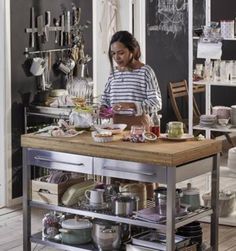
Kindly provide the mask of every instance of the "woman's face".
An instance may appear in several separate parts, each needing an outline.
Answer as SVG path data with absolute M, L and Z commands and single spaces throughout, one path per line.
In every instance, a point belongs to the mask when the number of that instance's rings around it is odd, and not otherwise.
M 132 59 L 132 54 L 129 50 L 129 49 L 125 47 L 123 43 L 119 42 L 115 42 L 111 44 L 111 55 L 113 59 L 119 67 L 127 67 Z

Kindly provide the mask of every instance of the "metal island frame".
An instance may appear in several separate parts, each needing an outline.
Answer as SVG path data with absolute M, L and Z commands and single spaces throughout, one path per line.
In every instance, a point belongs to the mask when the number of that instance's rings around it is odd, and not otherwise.
M 97 218 L 101 218 L 113 221 L 152 228 L 157 230 L 166 234 L 167 242 L 166 241 L 167 251 L 171 251 L 175 250 L 174 238 L 176 229 L 191 222 L 202 218 L 211 214 L 211 235 L 210 246 L 207 250 L 218 251 L 218 206 L 219 180 L 219 161 L 221 149 L 221 142 L 214 140 L 205 140 L 201 141 L 191 140 L 178 142 L 161 139 L 153 143 L 139 143 L 123 142 L 120 135 L 114 137 L 114 141 L 107 143 L 97 143 L 93 141 L 90 132 L 69 138 L 43 137 L 37 134 L 26 134 L 21 136 L 21 144 L 23 148 L 23 241 L 24 251 L 31 251 L 31 242 L 34 242 L 65 250 L 96 250 L 93 245 L 73 246 L 42 239 L 41 233 L 31 235 L 31 208 L 34 207 L 87 216 Z M 167 217 L 166 223 L 158 224 L 131 218 L 108 215 L 96 212 L 82 210 L 74 208 L 70 208 L 60 205 L 59 206 L 36 202 L 31 200 L 30 194 L 31 166 L 42 167 L 50 169 L 63 170 L 110 177 L 124 178 L 144 182 L 156 182 L 167 185 Z M 180 219 L 175 219 L 175 199 L 176 183 L 198 176 L 207 172 L 211 172 L 212 181 L 211 186 L 211 207 L 198 213 L 187 216 Z

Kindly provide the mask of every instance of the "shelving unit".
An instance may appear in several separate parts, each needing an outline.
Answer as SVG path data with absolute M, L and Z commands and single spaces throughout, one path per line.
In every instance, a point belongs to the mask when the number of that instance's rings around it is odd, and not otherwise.
M 211 138 L 211 133 L 215 131 L 227 133 L 236 133 L 236 126 L 232 125 L 223 126 L 217 125 L 214 127 L 203 127 L 199 125 L 193 126 L 193 108 L 192 104 L 193 100 L 193 85 L 205 85 L 205 114 L 211 114 L 211 87 L 229 87 L 236 88 L 236 82 L 221 82 L 219 81 L 215 82 L 211 80 L 209 81 L 204 80 L 200 81 L 193 81 L 193 40 L 199 39 L 199 37 L 195 37 L 192 35 L 193 25 L 193 1 L 189 1 L 189 32 L 188 36 L 189 42 L 189 72 L 188 70 L 189 92 L 189 133 L 193 133 L 193 130 L 201 130 L 205 131 L 206 138 L 209 139 Z M 228 217 L 219 218 L 219 223 L 228 225 L 232 226 L 236 226 L 236 212 Z M 211 0 L 205 0 L 206 17 L 205 24 L 206 26 L 210 26 L 211 20 L 211 15 L 210 17 L 211 9 Z M 223 168 L 220 172 L 220 177 L 231 177 L 232 173 L 227 170 L 227 168 Z M 228 39 L 230 38 L 223 39 L 229 41 L 236 41 L 236 37 Z M 210 221 L 209 217 L 205 217 L 204 221 L 209 222 Z M 206 184 L 209 184 L 209 181 L 207 179 Z

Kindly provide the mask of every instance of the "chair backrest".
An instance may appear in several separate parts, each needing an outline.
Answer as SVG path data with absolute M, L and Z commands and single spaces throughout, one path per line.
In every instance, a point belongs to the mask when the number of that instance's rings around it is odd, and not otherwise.
M 184 98 L 188 105 L 188 96 L 189 94 L 188 89 L 188 85 L 186 80 L 181 80 L 183 81 L 175 82 L 170 82 L 168 86 L 168 91 L 172 107 L 176 116 L 178 120 L 183 122 L 185 126 L 186 131 L 188 127 L 188 119 L 184 117 L 179 106 L 178 98 Z M 201 114 L 198 105 L 194 96 L 193 97 L 193 123 L 195 124 L 199 122 L 199 118 Z M 193 94 L 205 92 L 205 86 L 201 85 L 194 85 L 193 88 Z

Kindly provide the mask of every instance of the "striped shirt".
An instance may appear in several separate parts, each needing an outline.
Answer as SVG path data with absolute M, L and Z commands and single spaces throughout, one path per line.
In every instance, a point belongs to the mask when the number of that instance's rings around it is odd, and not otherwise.
M 162 100 L 160 91 L 157 79 L 153 70 L 149 65 L 145 65 L 138 69 L 134 69 L 131 71 L 121 71 L 115 70 L 114 73 L 111 73 L 105 86 L 105 89 L 101 99 L 101 105 L 104 105 L 108 107 L 112 107 L 115 104 L 122 102 L 131 102 L 137 104 L 142 111 L 142 113 L 150 113 L 155 110 L 156 111 L 161 110 L 162 106 Z

